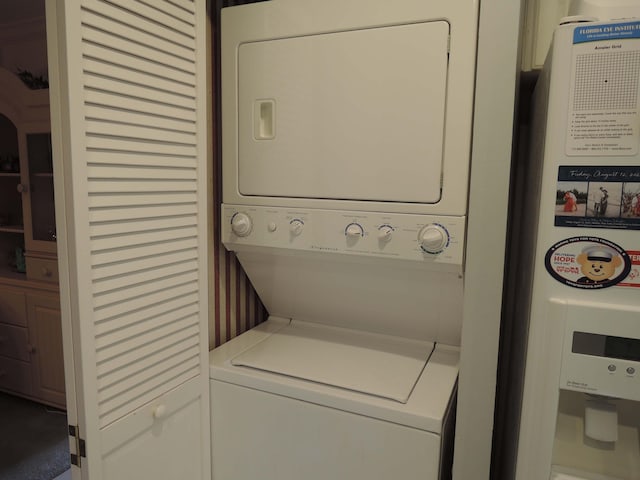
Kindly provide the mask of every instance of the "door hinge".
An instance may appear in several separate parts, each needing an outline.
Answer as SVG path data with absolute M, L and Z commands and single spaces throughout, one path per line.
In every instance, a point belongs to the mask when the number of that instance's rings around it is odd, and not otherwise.
M 78 426 L 73 425 L 69 425 L 69 436 L 73 437 L 75 441 L 75 453 L 70 453 L 71 460 L 71 464 L 80 467 L 81 465 L 81 457 L 86 457 L 86 443 L 84 439 L 80 438 Z

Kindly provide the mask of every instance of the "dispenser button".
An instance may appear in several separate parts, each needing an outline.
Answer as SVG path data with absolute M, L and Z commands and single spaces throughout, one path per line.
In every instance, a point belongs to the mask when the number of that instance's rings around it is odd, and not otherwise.
M 617 368 L 616 365 L 612 364 L 611 363 L 608 367 L 608 371 L 612 373 L 616 371 Z
M 626 372 L 629 375 L 634 375 L 636 372 L 635 368 L 633 367 L 627 367 Z

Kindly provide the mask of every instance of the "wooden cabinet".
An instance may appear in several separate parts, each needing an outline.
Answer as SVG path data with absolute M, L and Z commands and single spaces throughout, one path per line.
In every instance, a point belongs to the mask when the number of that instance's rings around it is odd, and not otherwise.
M 31 368 L 33 387 L 33 396 L 47 403 L 64 406 L 65 402 L 65 386 L 61 322 L 61 315 L 58 296 L 28 293 L 27 298 L 27 312 L 31 359 Z
M 61 318 L 59 303 L 59 294 L 55 286 L 33 282 L 2 279 L 0 283 L 0 390 L 25 397 L 61 408 L 65 407 L 64 365 L 63 360 Z
M 0 390 L 6 391 L 48 404 L 64 408 L 65 398 L 61 321 L 59 302 L 53 179 L 48 90 L 29 90 L 14 73 L 0 68 Z
M 52 156 L 49 111 L 49 93 L 47 89 L 30 91 L 15 74 L 0 67 L 0 254 L 0 275 L 53 282 L 57 281 L 54 270 L 49 265 L 43 271 L 43 262 L 56 263 L 56 235 L 54 201 Z
M 30 369 L 30 360 L 26 300 L 26 296 L 23 290 L 4 286 L 0 286 L 0 389 L 27 396 L 32 396 L 32 383 Z

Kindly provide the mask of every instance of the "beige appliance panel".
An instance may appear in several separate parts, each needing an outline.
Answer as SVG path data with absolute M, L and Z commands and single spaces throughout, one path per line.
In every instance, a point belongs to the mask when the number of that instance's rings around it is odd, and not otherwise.
M 447 84 L 449 25 L 445 20 L 242 43 L 238 48 L 238 191 L 245 196 L 257 196 L 437 204 L 441 197 L 446 88 Z

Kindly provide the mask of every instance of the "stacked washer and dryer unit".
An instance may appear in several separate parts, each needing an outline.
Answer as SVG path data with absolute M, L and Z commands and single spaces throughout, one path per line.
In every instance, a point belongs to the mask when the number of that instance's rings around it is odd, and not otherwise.
M 223 242 L 238 258 L 270 315 L 268 320 L 211 352 L 212 463 L 214 480 L 431 479 L 450 478 L 464 287 L 464 255 L 474 84 L 478 4 L 471 0 L 404 0 L 392 3 L 384 0 L 275 0 L 222 9 Z

